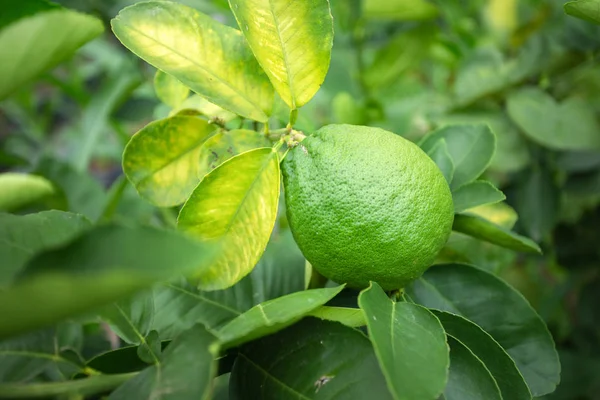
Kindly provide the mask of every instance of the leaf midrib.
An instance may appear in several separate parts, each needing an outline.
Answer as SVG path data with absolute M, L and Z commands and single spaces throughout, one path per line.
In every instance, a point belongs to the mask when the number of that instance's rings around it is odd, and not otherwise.
M 278 18 L 275 12 L 272 0 L 269 0 L 269 7 L 274 20 L 274 24 L 279 42 L 281 47 L 283 58 L 284 64 L 286 71 L 287 84 L 290 92 L 290 96 L 292 104 L 292 109 L 296 109 L 296 100 L 292 83 L 289 61 L 288 63 L 288 55 L 286 51 L 284 42 L 282 37 Z
M 241 99 L 253 109 L 266 116 L 263 110 L 258 107 L 243 93 L 237 88 L 233 86 L 227 81 L 202 65 L 197 63 L 196 61 L 180 53 L 169 46 L 166 45 L 156 39 L 133 27 L 123 22 L 123 27 L 132 31 L 154 42 L 160 46 L 170 51 L 176 55 L 184 59 L 218 80 L 223 85 L 227 87 L 241 97 Z M 130 48 L 127 46 L 131 51 L 142 58 L 135 50 Z M 115 20 L 122 20 L 118 15 Z

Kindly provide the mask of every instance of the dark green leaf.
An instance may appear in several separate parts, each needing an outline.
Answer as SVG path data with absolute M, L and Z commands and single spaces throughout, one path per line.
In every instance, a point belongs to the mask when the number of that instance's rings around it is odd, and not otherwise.
M 0 258 L 3 262 L 0 266 L 0 287 L 11 283 L 13 277 L 29 259 L 39 252 L 68 242 L 90 227 L 91 225 L 87 219 L 80 215 L 53 210 L 22 216 L 0 213 Z
M 448 151 L 453 161 L 454 167 L 454 173 L 452 183 L 452 188 L 455 189 L 478 178 L 486 169 L 490 163 L 495 151 L 496 141 L 494 134 L 487 125 L 480 124 L 476 125 L 452 125 L 441 128 L 429 134 L 421 141 L 420 145 L 427 154 L 436 144 L 440 139 L 445 139 Z
M 263 338 L 244 347 L 240 352 L 232 370 L 230 381 L 230 399 L 235 400 L 251 399 L 260 400 L 277 400 L 290 398 L 327 400 L 331 399 L 362 400 L 369 398 L 385 400 L 392 399 L 388 391 L 370 342 L 364 335 L 357 331 L 337 323 L 308 318 L 276 334 Z M 303 373 L 298 373 L 301 365 Z
M 108 391 L 122 384 L 132 378 L 136 374 L 122 374 L 120 375 L 101 375 L 93 376 L 82 379 L 60 382 L 33 383 L 31 384 L 8 384 L 0 383 L 0 398 L 15 399 L 49 398 L 50 397 L 55 398 L 59 396 L 74 396 L 74 398 L 86 396 L 90 396 Z
M 211 382 L 216 372 L 216 365 L 215 358 L 218 353 L 217 339 L 201 325 L 196 325 L 175 339 L 166 349 L 158 365 L 149 367 L 121 386 L 108 397 L 109 400 L 154 399 L 168 400 L 191 399 L 205 400 L 209 398 L 211 391 Z
M 538 242 L 542 241 L 551 231 L 558 219 L 560 210 L 560 199 L 561 195 L 560 190 L 553 177 L 551 172 L 545 167 L 535 166 L 523 172 L 523 178 L 519 183 L 516 192 L 516 198 L 515 207 L 518 212 L 520 225 L 527 235 L 531 237 Z
M 102 319 L 109 323 L 112 330 L 122 339 L 129 344 L 135 344 L 139 345 L 145 343 L 145 337 L 150 331 L 152 325 L 154 314 L 154 300 L 152 291 L 140 293 L 131 298 L 119 301 L 101 310 L 100 315 Z
M 259 304 L 231 321 L 216 332 L 224 348 L 234 347 L 279 331 L 296 322 L 310 312 L 326 303 L 334 297 L 342 290 L 343 286 L 333 288 L 323 288 L 297 292 Z
M 559 381 L 560 366 L 552 338 L 544 323 L 520 293 L 493 275 L 471 266 L 458 264 L 434 265 L 407 289 L 407 294 L 416 302 L 430 308 L 445 311 L 465 317 L 478 325 L 493 337 L 507 352 L 514 360 L 534 396 L 539 396 L 552 392 Z
M 188 116 L 174 116 L 169 118 L 153 122 L 148 125 L 134 135 L 125 149 L 123 157 L 123 170 L 140 195 L 157 206 L 166 207 L 182 204 L 190 195 L 201 180 L 203 173 L 199 160 L 202 145 L 216 130 L 215 126 L 200 118 Z
M 482 361 L 463 344 L 452 337 L 448 337 L 448 342 L 450 346 L 450 369 L 448 379 L 448 384 L 445 389 L 443 395 L 445 400 L 478 400 L 482 399 L 491 400 L 503 400 L 496 382 Z
M 221 291 L 204 292 L 186 283 L 174 283 L 165 285 L 155 290 L 155 308 L 156 312 L 152 329 L 157 329 L 163 339 L 172 338 L 190 327 L 194 324 L 200 322 L 212 330 L 216 330 L 257 304 L 304 289 L 304 258 L 297 247 L 289 230 L 282 234 L 274 234 L 261 260 L 250 274 L 232 287 Z
M 7 290 L 0 291 L 0 314 L 10 323 L 0 324 L 0 337 L 6 337 L 54 323 L 67 317 L 116 301 L 156 282 L 169 279 L 180 274 L 190 274 L 209 267 L 214 249 L 175 232 L 163 231 L 151 228 L 136 228 L 113 226 L 103 226 L 90 231 L 66 247 L 40 254 L 33 259 L 25 269 L 22 281 Z
M 258 148 L 241 154 L 232 158 L 203 178 L 181 210 L 178 219 L 178 227 L 194 236 L 218 245 L 223 250 L 208 271 L 203 271 L 194 276 L 202 290 L 218 290 L 232 286 L 252 271 L 259 260 L 267 244 L 276 220 L 280 187 L 280 172 L 277 152 L 270 148 Z
M 537 244 L 530 239 L 519 235 L 478 216 L 471 214 L 457 214 L 454 219 L 453 230 L 503 247 L 518 251 L 524 252 L 541 253 L 541 250 Z
M 369 333 L 381 368 L 386 378 L 388 387 L 394 398 L 398 400 L 435 399 L 442 393 L 448 379 L 449 357 L 445 334 L 440 321 L 425 308 L 411 303 L 403 302 L 398 303 L 389 299 L 377 283 L 371 282 L 371 286 L 360 293 L 358 302 L 365 315 Z
M 454 191 L 452 195 L 453 199 L 455 212 L 459 213 L 477 206 L 496 203 L 505 200 L 505 195 L 490 183 L 486 181 L 473 181 L 462 186 Z
M 450 376 L 452 381 L 453 371 L 453 362 L 457 352 L 463 352 L 468 351 L 480 360 L 497 384 L 503 399 L 526 400 L 532 398 L 528 387 L 514 362 L 502 347 L 487 333 L 471 321 L 454 314 L 434 310 L 433 312 L 440 320 L 447 334 L 451 337 L 460 342 L 460 348 L 455 349 L 451 343 L 451 369 Z M 456 383 L 460 391 L 461 385 L 459 379 Z M 489 398 L 483 395 L 475 398 Z

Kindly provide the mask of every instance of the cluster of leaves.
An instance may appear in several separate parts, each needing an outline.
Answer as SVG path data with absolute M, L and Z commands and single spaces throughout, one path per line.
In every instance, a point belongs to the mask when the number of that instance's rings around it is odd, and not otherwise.
M 0 174 L 0 208 L 16 214 L 1 214 L 0 329 L 0 397 L 84 396 L 110 392 L 109 398 L 281 398 L 508 399 L 529 399 L 551 393 L 558 383 L 560 368 L 553 341 L 542 320 L 521 294 L 500 279 L 516 259 L 537 266 L 540 257 L 526 258 L 511 251 L 540 253 L 539 242 L 550 251 L 559 213 L 560 191 L 598 174 L 598 137 L 593 106 L 579 97 L 591 92 L 572 92 L 569 84 L 595 71 L 581 54 L 597 45 L 586 24 L 573 25 L 571 37 L 558 37 L 546 20 L 566 17 L 547 4 L 538 14 L 523 0 L 524 25 L 516 21 L 517 2 L 486 2 L 495 45 L 481 46 L 481 28 L 467 16 L 472 10 L 449 2 L 405 1 L 336 1 L 314 0 L 301 2 L 230 0 L 238 31 L 193 8 L 172 2 L 145 2 L 123 9 L 111 24 L 116 37 L 130 50 L 158 69 L 151 82 L 162 104 L 155 107 L 154 118 L 129 140 L 127 130 L 140 122 L 114 115 L 124 95 L 142 103 L 150 91 L 128 57 L 110 63 L 101 92 L 86 87 L 85 78 L 46 75 L 44 79 L 78 101 L 83 111 L 75 129 L 59 135 L 59 146 L 44 136 L 44 126 L 20 124 L 32 137 L 3 146 L 3 157 L 19 171 Z M 387 296 L 376 283 L 359 293 L 328 282 L 323 285 L 292 242 L 280 198 L 279 162 L 300 128 L 307 134 L 326 121 L 378 125 L 415 139 L 439 166 L 452 189 L 456 214 L 453 236 L 434 267 L 404 291 Z M 45 56 L 30 51 L 26 69 L 19 63 L 6 63 L 5 96 L 60 61 L 102 30 L 97 19 L 40 1 L 34 10 L 14 2 L 15 16 L 1 21 L 0 42 L 31 49 L 52 31 L 56 12 L 75 20 L 72 32 Z M 119 158 L 125 144 L 122 175 L 107 192 L 87 175 L 92 160 Z M 28 96 L 17 92 L 3 106 L 13 119 L 35 120 Z M 203 3 L 204 9 L 234 23 L 221 2 Z M 597 206 L 597 197 L 585 199 L 569 217 L 574 222 L 588 206 Z M 515 227 L 516 215 L 496 186 L 503 187 L 522 218 Z M 89 58 L 106 47 L 83 48 Z M 60 155 L 71 132 L 71 153 Z M 331 60 L 333 70 L 317 95 Z M 510 230 L 514 227 L 534 238 L 535 242 Z M 336 47 L 331 51 L 334 20 L 336 24 Z M 112 146 L 103 146 L 105 137 L 116 138 Z M 38 23 L 46 28 L 30 37 Z M 474 0 L 469 5 L 476 9 L 485 2 Z M 138 200 L 132 188 L 151 204 Z

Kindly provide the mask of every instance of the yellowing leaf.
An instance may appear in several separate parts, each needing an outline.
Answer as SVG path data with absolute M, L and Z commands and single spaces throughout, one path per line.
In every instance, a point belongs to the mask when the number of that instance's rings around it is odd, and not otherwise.
M 155 91 L 159 100 L 172 108 L 176 108 L 184 102 L 189 95 L 189 89 L 175 78 L 167 74 L 160 70 L 157 70 L 154 80 Z
M 128 178 L 142 197 L 158 206 L 167 207 L 183 203 L 192 192 L 202 177 L 198 160 L 202 144 L 214 133 L 216 127 L 197 117 L 183 116 L 175 116 L 169 118 L 153 122 L 134 135 L 125 150 L 123 158 L 123 169 Z
M 281 97 L 291 109 L 296 109 L 307 103 L 316 93 L 325 79 L 329 66 L 333 41 L 333 23 L 328 0 L 304 0 L 300 1 L 288 0 L 230 0 L 231 8 L 253 52 Z
M 180 212 L 178 223 L 179 228 L 195 236 L 220 248 L 220 254 L 208 271 L 196 276 L 200 288 L 204 290 L 214 290 L 223 289 L 233 285 L 249 273 L 259 260 L 266 246 L 275 223 L 279 196 L 280 180 L 278 153 L 270 148 L 258 148 L 241 154 L 232 158 L 204 177 Z
M 248 118 L 263 122 L 267 120 L 273 106 L 273 88 L 248 47 L 241 32 L 221 24 L 196 10 L 185 5 L 163 1 L 151 1 L 136 4 L 122 10 L 112 22 L 113 31 L 119 40 L 134 53 L 157 68 L 171 75 L 208 100 L 226 109 Z

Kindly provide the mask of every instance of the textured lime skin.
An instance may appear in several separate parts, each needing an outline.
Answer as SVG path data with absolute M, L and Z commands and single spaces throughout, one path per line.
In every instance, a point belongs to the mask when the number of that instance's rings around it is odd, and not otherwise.
M 454 215 L 451 192 L 445 179 L 436 164 L 415 144 L 393 133 L 377 128 L 348 125 L 330 125 L 324 127 L 305 139 L 288 153 L 282 164 L 288 220 L 296 242 L 308 261 L 325 277 L 355 288 L 366 288 L 370 281 L 377 281 L 385 290 L 399 289 L 420 276 L 427 269 L 446 242 L 451 231 Z

